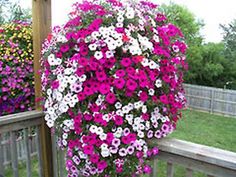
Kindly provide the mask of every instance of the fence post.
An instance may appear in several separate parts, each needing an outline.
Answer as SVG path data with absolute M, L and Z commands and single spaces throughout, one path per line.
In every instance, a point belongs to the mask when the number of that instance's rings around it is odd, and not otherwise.
M 0 177 L 2 175 L 3 177 L 4 173 L 3 175 L 4 169 L 4 164 L 3 166 L 4 160 L 3 151 L 2 138 L 2 134 L 0 134 Z
M 211 104 L 210 113 L 212 114 L 214 110 L 214 103 L 215 91 L 213 88 L 211 91 Z
M 51 22 L 51 0 L 32 0 L 32 7 L 33 15 L 32 13 L 33 21 L 33 38 L 34 60 L 34 67 L 35 89 L 35 96 L 36 100 L 40 99 L 42 97 L 41 86 L 41 80 L 39 72 L 40 68 L 41 49 L 42 43 L 47 36 L 50 32 Z M 43 176 L 46 177 L 53 177 L 53 173 L 52 152 L 52 148 L 50 130 L 45 123 L 44 121 L 40 127 L 41 146 L 42 150 L 43 168 Z M 40 103 L 36 101 L 36 108 L 37 110 L 41 110 L 41 108 Z

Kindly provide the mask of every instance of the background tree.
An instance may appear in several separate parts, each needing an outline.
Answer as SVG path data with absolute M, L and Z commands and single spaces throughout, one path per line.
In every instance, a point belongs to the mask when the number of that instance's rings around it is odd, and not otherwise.
M 226 58 L 227 64 L 227 70 L 228 70 L 226 74 L 227 80 L 230 84 L 229 83 L 228 88 L 236 89 L 236 19 L 235 19 L 227 25 L 223 25 L 221 24 L 220 26 L 223 31 L 223 40 L 225 47 L 224 54 Z
M 10 9 L 11 13 L 9 17 L 9 21 L 28 21 L 30 20 L 31 22 L 31 16 L 32 18 L 31 11 L 30 9 L 23 9 L 19 4 L 15 3 L 16 4 L 12 4 L 10 7 Z
M 9 0 L 0 0 L 0 24 L 3 24 L 5 21 L 5 19 L 3 15 L 4 13 L 4 9 L 9 2 Z

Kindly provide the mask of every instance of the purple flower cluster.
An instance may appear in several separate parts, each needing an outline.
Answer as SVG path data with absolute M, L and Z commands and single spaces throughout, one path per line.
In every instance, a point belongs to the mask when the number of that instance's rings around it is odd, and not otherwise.
M 30 110 L 32 110 L 34 105 L 34 94 L 33 71 L 33 57 L 32 36 L 32 32 L 31 25 L 26 23 L 18 22 L 7 24 L 0 26 L 0 81 L 1 85 L 0 90 L 0 116 L 3 115 Z

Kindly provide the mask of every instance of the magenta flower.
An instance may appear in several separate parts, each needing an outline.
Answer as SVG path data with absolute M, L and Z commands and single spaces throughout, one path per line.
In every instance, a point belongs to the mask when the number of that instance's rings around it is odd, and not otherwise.
M 114 80 L 114 84 L 116 88 L 120 89 L 124 89 L 123 88 L 125 84 L 125 80 L 122 78 L 118 78 Z
M 152 169 L 149 165 L 145 165 L 143 169 L 144 173 L 149 174 L 151 174 L 152 170 Z
M 111 93 L 108 93 L 106 97 L 106 101 L 110 104 L 114 104 L 116 100 L 116 98 L 115 94 L 110 92 Z
M 107 168 L 107 166 L 108 166 L 106 161 L 104 160 L 103 160 L 99 162 L 98 161 L 97 166 L 99 170 L 105 170 L 103 169 Z
M 93 146 L 87 145 L 83 147 L 83 152 L 88 155 L 92 155 L 94 153 L 94 149 Z
M 117 115 L 116 114 L 114 121 L 117 126 L 118 124 L 118 126 L 123 124 L 123 118 L 121 116 Z
M 129 58 L 123 58 L 121 61 L 121 65 L 125 67 L 129 67 L 132 63 L 132 60 Z
M 102 83 L 99 88 L 100 93 L 104 95 L 110 92 L 110 85 L 108 84 Z
M 136 90 L 137 86 L 138 86 L 136 82 L 134 80 L 130 79 L 128 81 L 127 79 L 126 85 L 127 89 L 132 91 Z
M 92 154 L 90 157 L 90 161 L 95 164 L 97 164 L 99 162 L 100 158 L 98 154 Z

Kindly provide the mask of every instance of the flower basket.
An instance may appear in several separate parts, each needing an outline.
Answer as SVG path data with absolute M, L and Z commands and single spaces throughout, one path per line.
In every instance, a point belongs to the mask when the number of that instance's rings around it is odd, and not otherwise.
M 184 107 L 186 101 L 182 85 L 183 79 L 183 71 L 186 66 L 185 56 L 186 48 L 183 36 L 179 28 L 169 23 L 165 16 L 159 12 L 158 6 L 150 2 L 144 1 L 137 2 L 129 1 L 103 0 L 105 1 L 86 1 L 73 4 L 73 11 L 69 14 L 70 19 L 63 27 L 55 27 L 43 45 L 42 56 L 42 64 L 43 68 L 42 83 L 45 100 L 44 106 L 47 125 L 54 128 L 60 137 L 59 146 L 67 150 L 66 159 L 66 168 L 68 172 L 68 177 L 81 176 L 97 176 L 110 177 L 119 176 L 124 177 L 137 176 L 144 173 L 151 173 L 151 168 L 146 162 L 152 156 L 158 154 L 158 148 L 148 145 L 147 140 L 154 138 L 160 139 L 173 131 L 177 121 L 181 116 L 179 110 Z

